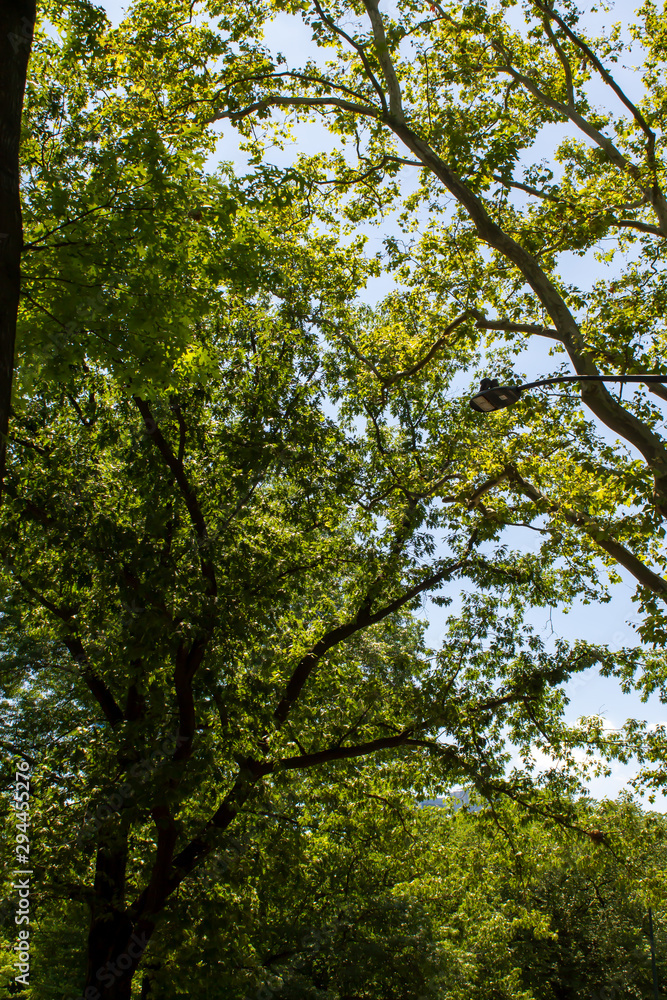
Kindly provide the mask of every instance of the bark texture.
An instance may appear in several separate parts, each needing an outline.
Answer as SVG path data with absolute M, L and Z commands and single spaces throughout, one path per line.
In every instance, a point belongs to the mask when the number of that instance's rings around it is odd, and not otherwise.
M 4 0 L 0 6 L 0 498 L 4 476 L 14 362 L 17 315 L 20 291 L 20 261 L 23 243 L 23 232 L 20 195 L 19 152 L 23 103 L 36 11 L 36 0 Z

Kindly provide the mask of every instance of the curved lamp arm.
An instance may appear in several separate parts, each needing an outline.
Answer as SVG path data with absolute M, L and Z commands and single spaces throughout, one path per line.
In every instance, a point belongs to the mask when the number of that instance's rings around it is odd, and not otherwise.
M 538 387 L 573 382 L 611 382 L 652 384 L 653 383 L 667 383 L 667 375 L 590 376 L 584 376 L 574 375 L 549 378 L 513 386 L 500 386 L 497 380 L 486 378 L 482 380 L 479 393 L 472 398 L 469 405 L 476 411 L 486 413 L 495 411 L 511 405 L 517 401 L 523 391 Z

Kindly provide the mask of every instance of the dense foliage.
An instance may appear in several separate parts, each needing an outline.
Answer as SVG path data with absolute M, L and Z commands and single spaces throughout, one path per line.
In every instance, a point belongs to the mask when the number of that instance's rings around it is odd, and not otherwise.
M 144 992 L 159 1000 L 196 995 L 214 1000 L 296 1000 L 300 998 L 394 1000 L 405 998 L 464 1000 L 472 995 L 491 1000 L 540 1000 L 652 996 L 647 900 L 652 900 L 659 979 L 663 983 L 667 937 L 664 928 L 665 819 L 660 814 L 644 813 L 626 801 L 601 804 L 580 802 L 574 814 L 574 830 L 554 838 L 553 823 L 527 818 L 523 809 L 496 804 L 493 810 L 469 813 L 443 808 L 416 809 L 408 799 L 357 777 L 332 783 L 299 782 L 299 794 L 307 793 L 308 804 L 296 802 L 295 783 L 273 791 L 269 810 L 250 809 L 232 836 L 169 905 L 169 920 L 143 970 Z M 87 920 L 84 905 L 63 901 L 45 908 L 34 943 L 34 998 L 75 992 L 77 981 L 71 956 L 83 950 Z M 6 983 L 13 974 L 10 955 L 3 953 Z M 604 844 L 593 840 L 598 826 L 605 828 Z
M 665 234 L 659 137 L 661 32 L 646 42 L 648 102 L 642 111 L 622 97 L 630 122 L 590 111 L 584 85 L 592 72 L 607 73 L 568 13 L 528 4 L 522 32 L 479 4 L 425 11 L 404 3 L 391 21 L 369 1 L 348 31 L 318 5 L 290 5 L 329 49 L 331 66 L 284 69 L 260 42 L 261 28 L 281 7 L 138 1 L 117 30 L 92 3 L 44 4 L 31 55 L 23 148 L 25 245 L 16 388 L 2 515 L 2 696 L 5 747 L 32 768 L 33 902 L 43 935 L 28 996 L 88 989 L 91 1000 L 127 1000 L 138 966 L 157 990 L 190 988 L 195 953 L 203 989 L 273 989 L 267 970 L 292 951 L 306 919 L 286 909 L 277 885 L 291 882 L 289 843 L 317 868 L 317 834 L 299 809 L 312 810 L 329 841 L 326 812 L 343 815 L 341 856 L 322 844 L 329 880 L 365 837 L 375 853 L 360 909 L 369 916 L 361 940 L 351 937 L 350 968 L 373 968 L 373 983 L 348 982 L 331 941 L 313 960 L 309 983 L 332 982 L 332 997 L 387 995 L 418 977 L 427 996 L 456 965 L 442 960 L 443 919 L 463 905 L 446 880 L 434 910 L 418 853 L 415 893 L 397 907 L 372 904 L 373 884 L 397 815 L 364 816 L 352 822 L 342 806 L 357 795 L 423 797 L 464 782 L 496 804 L 506 798 L 566 829 L 578 829 L 576 749 L 640 756 L 656 789 L 663 785 L 664 732 L 629 723 L 621 743 L 604 735 L 599 719 L 565 727 L 563 682 L 594 664 L 650 691 L 664 689 L 663 655 L 561 642 L 549 650 L 524 623 L 525 608 L 607 598 L 600 560 L 635 576 L 646 641 L 660 645 L 665 634 L 662 536 L 667 460 L 658 407 L 641 393 L 623 402 L 592 382 L 581 393 L 590 411 L 625 441 L 610 440 L 572 394 L 546 404 L 537 397 L 488 421 L 468 410 L 463 389 L 478 380 L 482 360 L 507 377 L 527 336 L 548 337 L 563 348 L 577 372 L 634 371 L 659 364 L 664 276 L 658 249 Z M 560 959 L 543 910 L 512 888 L 493 948 L 509 956 L 501 977 L 506 996 L 546 996 L 546 968 L 571 962 L 571 980 L 595 988 L 575 949 Z M 357 143 L 361 165 L 340 154 L 305 158 L 282 174 L 261 159 L 272 108 L 322 114 L 340 139 Z M 421 186 L 402 202 L 407 243 L 390 238 L 384 259 L 368 259 L 353 224 L 398 203 L 404 158 L 399 139 L 423 167 Z M 558 275 L 558 249 L 587 253 L 612 234 L 611 256 L 632 249 L 626 270 L 615 269 L 615 288 L 575 289 Z M 562 869 L 544 874 L 536 845 L 535 876 L 565 937 L 588 884 L 577 882 L 578 855 L 563 854 Z M 593 152 L 568 138 L 559 148 L 560 176 L 517 165 L 555 118 L 573 123 L 594 143 Z M 257 161 L 247 178 L 207 164 L 223 118 L 239 124 Z M 621 930 L 595 942 L 597 969 L 637 937 L 627 928 L 648 901 L 618 870 L 610 898 L 627 904 Z M 449 995 L 484 986 L 495 967 L 461 957 Z M 394 268 L 400 288 L 373 309 L 358 294 L 381 267 Z M 422 609 L 428 599 L 449 609 L 441 649 L 427 647 Z M 227 858 L 208 883 L 215 906 L 195 915 L 198 888 L 217 851 Z M 470 919 L 470 935 L 481 934 L 504 890 L 489 874 L 490 902 Z M 545 942 L 533 981 L 521 964 L 522 935 Z M 507 528 L 537 528 L 541 547 L 510 551 Z M 379 961 L 401 925 L 402 962 Z M 532 759 L 536 747 L 552 756 L 554 767 L 539 775 Z M 621 40 L 594 42 L 601 58 L 614 57 Z M 50 972 L 49 940 L 70 957 Z M 622 960 L 619 983 L 643 983 Z M 190 937 L 182 930 L 195 918 L 208 929 Z M 418 839 L 431 820 L 412 817 Z M 471 915 L 481 900 L 465 890 Z

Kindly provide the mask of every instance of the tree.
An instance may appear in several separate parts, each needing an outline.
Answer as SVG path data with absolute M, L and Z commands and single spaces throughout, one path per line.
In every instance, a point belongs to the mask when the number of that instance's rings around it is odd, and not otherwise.
M 576 434 L 578 464 L 612 453 L 621 482 L 637 470 L 607 447 L 567 399 L 523 431 L 519 422 L 477 422 L 452 394 L 454 380 L 475 365 L 477 310 L 447 294 L 392 296 L 375 311 L 357 305 L 354 294 L 378 265 L 364 258 L 360 242 L 342 247 L 332 210 L 311 194 L 315 169 L 281 176 L 262 166 L 245 181 L 203 169 L 214 139 L 200 118 L 216 118 L 221 64 L 234 73 L 255 55 L 254 12 L 227 16 L 226 36 L 197 20 L 191 4 L 136 4 L 126 23 L 112 32 L 101 11 L 87 4 L 44 8 L 59 37 L 42 30 L 36 35 L 25 147 L 27 250 L 20 372 L 2 538 L 4 654 L 3 688 L 7 741 L 35 762 L 36 871 L 44 876 L 40 906 L 55 898 L 68 915 L 84 902 L 91 913 L 85 960 L 74 954 L 67 986 L 93 995 L 128 1000 L 135 971 L 169 938 L 171 907 L 217 849 L 294 774 L 323 773 L 348 780 L 381 765 L 394 788 L 432 790 L 471 780 L 488 795 L 511 794 L 527 808 L 535 792 L 530 753 L 536 743 L 571 762 L 573 745 L 590 737 L 563 726 L 561 681 L 592 663 L 632 670 L 642 656 L 563 644 L 549 654 L 521 620 L 525 606 L 601 595 L 590 546 L 559 545 L 571 572 L 560 575 L 553 544 L 540 554 L 508 552 L 501 535 L 523 509 L 489 509 L 508 426 L 517 428 L 511 446 L 524 459 L 527 436 L 538 441 L 537 457 L 562 450 Z M 446 604 L 464 587 L 441 650 L 427 650 L 417 609 L 424 594 Z M 626 534 L 603 550 L 646 571 L 647 537 L 630 518 Z M 557 769 L 545 779 L 548 814 L 562 816 L 575 773 Z M 507 773 L 507 733 L 524 755 L 526 766 Z M 621 491 L 614 486 L 599 502 L 613 509 Z M 516 484 L 524 467 L 501 478 Z
M 381 12 L 374 0 L 350 7 L 309 2 L 256 8 L 258 23 L 285 12 L 304 21 L 329 63 L 317 59 L 293 68 L 266 46 L 255 46 L 211 94 L 219 109 L 203 118 L 234 122 L 254 149 L 263 148 L 256 129 L 279 134 L 293 120 L 321 119 L 341 141 L 341 151 L 301 161 L 303 177 L 314 190 L 351 192 L 346 209 L 352 221 L 377 214 L 395 199 L 399 175 L 420 168 L 420 184 L 403 198 L 405 240 L 387 239 L 387 263 L 395 270 L 401 290 L 395 297 L 402 315 L 448 315 L 448 309 L 468 310 L 476 322 L 446 334 L 462 350 L 479 350 L 508 382 L 529 340 L 545 340 L 580 375 L 662 372 L 665 288 L 663 242 L 667 234 L 663 139 L 665 34 L 658 6 L 643 4 L 637 25 L 591 37 L 583 11 L 570 4 L 562 11 L 539 0 L 524 6 L 522 18 L 512 2 L 492 10 L 485 2 L 451 5 L 406 3 L 393 13 Z M 483 505 L 497 524 L 526 523 L 542 531 L 544 561 L 584 551 L 608 565 L 614 580 L 620 567 L 636 580 L 641 639 L 662 649 L 665 639 L 665 443 L 660 431 L 661 411 L 644 392 L 628 400 L 602 383 L 582 383 L 581 402 L 617 439 L 601 438 L 571 397 L 560 441 L 540 399 L 523 400 L 520 412 L 493 416 L 499 432 L 484 460 Z M 644 776 L 655 789 L 663 785 L 665 732 L 650 734 L 635 720 L 621 735 L 648 763 Z M 561 253 L 590 257 L 610 267 L 586 289 L 562 276 Z M 631 53 L 642 61 L 643 95 L 633 101 L 613 75 L 613 65 Z M 639 682 L 645 694 L 663 687 L 664 663 L 659 654 L 637 679 L 636 666 L 619 670 L 625 683 Z M 391 380 L 395 368 L 382 368 L 383 347 L 376 344 L 364 354 L 370 378 Z M 230 3 L 209 8 L 233 18 L 236 7 Z M 550 157 L 538 159 L 545 143 L 556 147 Z M 599 108 L 593 99 L 603 91 L 610 103 Z M 200 110 L 185 101 L 181 106 L 196 118 Z M 655 385 L 650 391 L 665 401 L 665 389 Z M 422 207 L 427 213 L 423 222 L 413 213 Z
M 0 76 L 0 496 L 4 471 L 6 440 L 9 424 L 17 317 L 20 288 L 20 260 L 23 243 L 23 237 L 19 188 L 19 152 L 22 110 L 28 62 L 35 19 L 35 0 L 15 0 L 4 5 L 0 17 L 0 36 L 3 40 Z
M 420 627 L 407 612 L 417 596 L 464 572 L 491 586 L 498 575 L 511 599 L 516 571 L 480 555 L 466 539 L 450 538 L 452 554 L 443 558 L 396 551 L 404 530 L 404 495 L 380 484 L 387 497 L 373 505 L 388 521 L 387 527 L 366 526 L 383 459 L 372 438 L 347 435 L 321 412 L 322 398 L 312 376 L 317 342 L 265 314 L 251 315 L 245 304 L 240 325 L 218 332 L 228 343 L 222 358 L 211 343 L 209 354 L 225 362 L 224 393 L 187 382 L 169 400 L 133 400 L 146 432 L 133 417 L 133 407 L 102 374 L 87 373 L 75 405 L 35 384 L 32 401 L 16 416 L 23 442 L 22 461 L 7 468 L 12 498 L 4 544 L 8 573 L 5 618 L 5 703 L 10 741 L 37 760 L 34 823 L 41 830 L 34 861 L 45 895 L 86 901 L 92 910 L 86 987 L 109 996 L 128 996 L 130 978 L 142 955 L 131 942 L 147 943 L 181 883 L 199 868 L 243 810 L 266 795 L 283 774 L 346 760 L 353 775 L 356 758 L 395 749 L 418 754 L 401 780 L 439 786 L 464 778 L 504 786 L 504 728 L 527 749 L 545 730 L 560 734 L 561 680 L 605 654 L 601 651 L 564 649 L 554 658 L 521 625 L 518 611 L 493 626 L 493 600 L 472 600 L 433 663 L 423 644 Z M 131 957 L 127 979 L 112 976 Z
M 555 997 L 645 997 L 652 993 L 646 902 L 652 905 L 657 927 L 658 976 L 662 983 L 665 951 L 664 914 L 665 822 L 661 814 L 644 813 L 629 801 L 598 803 L 580 799 L 573 828 L 559 833 L 552 822 L 501 801 L 476 813 L 450 807 L 419 809 L 408 795 L 392 791 L 389 773 L 367 767 L 362 774 L 293 775 L 239 816 L 234 835 L 180 888 L 144 971 L 144 990 L 157 1000 L 171 1000 L 191 992 L 215 1000 L 307 998 L 389 1000 L 406 996 L 452 1000 L 472 995 L 505 1000 L 551 1000 Z M 71 958 L 85 938 L 82 906 L 52 901 L 40 922 L 32 961 L 45 997 L 69 981 Z M 599 843 L 590 835 L 600 827 L 603 832 Z
M 664 326 L 664 277 L 660 252 L 667 233 L 662 132 L 665 37 L 657 7 L 647 2 L 632 33 L 633 52 L 644 55 L 642 101 L 633 103 L 607 68 L 630 47 L 615 28 L 608 37 L 589 39 L 578 9 L 569 4 L 563 13 L 539 0 L 526 5 L 520 29 L 511 2 L 494 11 L 483 2 L 457 5 L 406 3 L 395 14 L 381 13 L 375 0 L 356 5 L 352 22 L 341 24 L 350 7 L 307 2 L 256 8 L 258 22 L 284 12 L 300 18 L 311 28 L 313 40 L 332 60 L 290 68 L 272 51 L 257 45 L 211 93 L 219 108 L 203 118 L 232 121 L 251 142 L 273 109 L 306 121 L 318 116 L 345 143 L 357 146 L 358 167 L 342 151 L 302 164 L 306 179 L 357 192 L 348 209 L 352 219 L 367 216 L 387 202 L 376 191 L 386 178 L 395 186 L 397 172 L 420 168 L 420 186 L 403 201 L 407 246 L 388 239 L 388 258 L 406 292 L 400 295 L 408 312 L 416 298 L 445 313 L 453 306 L 475 317 L 474 327 L 449 331 L 448 338 L 494 353 L 500 333 L 510 344 L 497 358 L 503 374 L 530 337 L 548 339 L 580 375 L 647 372 L 660 365 Z M 501 424 L 506 438 L 523 426 L 531 427 L 524 449 L 508 442 L 489 457 L 493 517 L 503 520 L 517 513 L 535 523 L 547 515 L 547 530 L 560 548 L 564 533 L 636 577 L 641 610 L 647 612 L 641 635 L 648 641 L 664 641 L 665 564 L 659 546 L 664 527 L 667 452 L 657 427 L 661 414 L 644 396 L 624 402 L 602 383 L 582 383 L 581 397 L 587 408 L 624 443 L 639 451 L 646 465 L 628 461 L 618 446 L 595 447 L 582 422 L 560 451 L 539 431 L 545 413 L 537 400 L 523 405 L 521 419 Z M 583 290 L 559 276 L 559 254 L 565 251 L 614 263 L 612 275 Z M 547 127 L 568 126 L 549 163 L 529 161 L 548 135 Z M 586 87 L 594 81 L 603 86 L 619 110 L 595 109 Z M 412 213 L 422 205 L 431 213 L 422 227 Z M 235 5 L 214 4 L 210 9 L 234 17 Z M 378 381 L 377 357 L 369 355 L 366 363 Z M 196 119 L 200 110 L 185 99 L 181 106 Z M 334 168 L 332 178 L 322 175 L 326 165 Z M 619 509 L 630 502 L 635 516 Z M 659 385 L 650 390 L 667 399 Z
M 423 874 L 412 881 L 409 887 L 437 921 L 442 951 L 440 988 L 448 1000 L 468 996 L 569 1000 L 575 997 L 649 996 L 652 991 L 646 903 L 663 911 L 665 823 L 661 814 L 644 813 L 628 799 L 599 803 L 583 798 L 576 803 L 576 830 L 563 831 L 505 801 L 475 816 L 458 815 L 453 822 L 437 815 L 429 817 L 430 835 L 421 838 L 432 845 L 421 863 Z M 664 931 L 658 948 L 664 950 Z

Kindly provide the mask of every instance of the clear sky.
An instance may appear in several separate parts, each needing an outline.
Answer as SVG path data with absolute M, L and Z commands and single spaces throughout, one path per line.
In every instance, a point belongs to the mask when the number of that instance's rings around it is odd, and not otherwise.
M 578 603 L 568 615 L 557 609 L 532 612 L 530 622 L 546 639 L 561 636 L 569 640 L 580 639 L 608 645 L 613 649 L 635 644 L 637 639 L 632 626 L 636 616 L 636 609 L 631 600 L 635 588 L 633 580 L 629 577 L 613 588 L 613 600 L 607 604 L 585 606 Z M 599 714 L 607 718 L 610 728 L 619 728 L 627 717 L 646 719 L 650 723 L 667 722 L 667 707 L 654 695 L 644 705 L 638 695 L 624 695 L 615 680 L 601 678 L 593 668 L 572 680 L 567 689 L 571 699 L 569 717 L 574 720 L 581 715 Z M 267 33 L 272 48 L 281 51 L 293 65 L 299 65 L 310 54 L 317 55 L 307 30 L 298 18 L 281 16 L 272 25 Z M 271 150 L 271 161 L 281 165 L 290 164 L 297 152 L 313 152 L 333 146 L 333 137 L 322 126 L 308 125 L 295 130 L 295 143 L 282 151 Z M 563 260 L 563 273 L 582 287 L 595 279 L 602 266 L 590 256 L 586 258 L 572 256 L 571 261 Z M 614 796 L 623 788 L 635 769 L 631 766 L 615 765 L 611 777 L 591 781 L 591 793 L 597 797 Z M 247 157 L 239 151 L 234 129 L 228 125 L 222 134 L 217 153 L 219 159 L 232 161 L 242 172 L 247 165 Z M 535 343 L 522 359 L 523 367 L 535 378 L 554 367 L 546 355 L 546 345 Z M 361 230 L 368 236 L 368 251 L 373 253 L 381 248 L 383 239 L 392 231 L 391 219 L 377 225 L 364 225 Z M 606 14 L 598 14 L 608 24 L 614 21 L 628 22 L 633 16 L 635 4 L 621 0 Z M 430 623 L 428 639 L 435 646 L 443 632 L 444 610 L 430 606 L 427 611 Z M 633 98 L 639 96 L 638 82 L 632 66 L 615 66 L 615 73 Z M 368 298 L 375 301 L 392 287 L 389 279 L 381 278 L 371 284 L 367 290 Z M 112 22 L 118 22 L 126 5 L 113 0 L 103 3 Z M 534 543 L 527 529 L 511 543 L 526 545 Z M 656 801 L 655 808 L 667 811 L 667 799 Z

